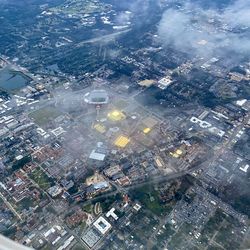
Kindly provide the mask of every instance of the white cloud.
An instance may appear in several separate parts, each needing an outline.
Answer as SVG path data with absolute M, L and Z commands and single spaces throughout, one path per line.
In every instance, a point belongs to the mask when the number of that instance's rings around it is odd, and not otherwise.
M 250 28 L 250 3 L 246 0 L 238 0 L 223 10 L 209 9 L 211 10 L 205 10 L 200 6 L 190 3 L 186 4 L 183 9 L 168 9 L 163 15 L 158 27 L 159 36 L 163 44 L 167 46 L 171 46 L 180 51 L 186 52 L 192 56 L 200 56 L 205 57 L 225 55 L 229 52 L 241 53 L 241 54 L 246 55 L 250 53 L 250 36 L 249 31 L 236 32 L 235 29 L 241 28 L 249 26 Z

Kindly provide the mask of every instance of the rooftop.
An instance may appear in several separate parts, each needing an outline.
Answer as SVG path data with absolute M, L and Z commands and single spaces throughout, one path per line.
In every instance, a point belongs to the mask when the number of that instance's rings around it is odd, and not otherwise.
M 144 134 L 148 134 L 151 130 L 151 128 L 144 128 L 143 131 Z
M 92 150 L 91 154 L 90 154 L 89 158 L 94 160 L 103 161 L 104 160 L 106 155 L 102 153 L 95 151 L 97 150 Z
M 82 240 L 91 248 L 99 241 L 101 237 L 98 234 L 92 227 L 90 230 L 89 230 L 83 235 Z
M 104 90 L 92 90 L 94 91 L 89 92 L 84 95 L 84 101 L 89 104 L 94 104 L 98 105 L 103 104 L 107 104 L 109 100 L 109 98 L 107 92 Z
M 110 230 L 112 226 L 111 225 L 106 219 L 101 216 L 101 217 L 98 218 L 93 224 L 98 231 L 102 234 L 104 234 L 109 230 Z
M 124 119 L 127 117 L 123 114 L 124 113 L 118 110 L 115 110 L 111 112 L 107 115 L 110 120 L 113 121 L 119 121 Z
M 120 136 L 115 140 L 114 144 L 119 147 L 123 148 L 127 146 L 127 145 L 130 141 L 130 140 L 129 138 L 122 135 Z

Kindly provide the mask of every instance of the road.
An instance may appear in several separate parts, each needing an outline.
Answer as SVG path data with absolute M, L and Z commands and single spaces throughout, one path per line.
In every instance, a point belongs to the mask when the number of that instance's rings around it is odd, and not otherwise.
M 87 200 L 82 203 L 83 205 L 87 205 L 98 201 L 99 199 L 104 198 L 105 198 L 116 195 L 116 194 L 121 193 L 125 194 L 129 192 L 129 190 L 142 187 L 147 184 L 155 184 L 160 183 L 164 181 L 168 181 L 179 178 L 186 175 L 198 170 L 208 163 L 210 161 L 210 157 L 209 159 L 203 162 L 195 167 L 191 169 L 167 175 L 163 175 L 155 177 L 153 177 L 143 182 L 131 185 L 132 186 L 124 187 L 120 186 L 114 182 L 111 184 L 117 189 L 114 191 L 112 191 L 95 197 L 91 199 Z
M 3 195 L 0 191 L 0 196 L 6 205 L 7 207 L 8 205 L 8 207 L 18 218 L 18 219 L 22 220 L 22 217 L 20 215 L 13 207 Z
M 188 170 L 182 171 L 180 172 L 167 175 L 158 176 L 150 179 L 144 182 L 132 185 L 133 186 L 126 187 L 122 187 L 113 182 L 113 186 L 115 186 L 116 190 L 112 192 L 106 193 L 102 195 L 95 197 L 93 199 L 83 202 L 87 204 L 94 202 L 99 200 L 98 199 L 107 197 L 112 196 L 118 193 L 128 193 L 129 190 L 141 187 L 145 185 L 146 184 L 154 184 L 159 183 L 164 181 L 168 181 L 179 178 L 187 174 L 189 174 L 200 169 L 204 166 L 208 167 L 217 160 L 219 159 L 224 152 L 231 144 L 236 135 L 244 126 L 244 124 L 241 124 L 235 128 L 231 136 L 220 146 L 218 150 L 215 151 L 213 157 L 208 158 L 208 159 L 197 166 Z

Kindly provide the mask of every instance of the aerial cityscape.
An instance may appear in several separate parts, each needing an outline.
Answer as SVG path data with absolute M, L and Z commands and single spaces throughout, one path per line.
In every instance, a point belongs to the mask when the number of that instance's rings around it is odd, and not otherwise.
M 0 250 L 19 250 L 17 243 L 30 249 L 49 250 L 145 250 L 250 250 L 250 87 L 250 1 L 246 0 L 21 0 L 0 0 L 0 232 Z

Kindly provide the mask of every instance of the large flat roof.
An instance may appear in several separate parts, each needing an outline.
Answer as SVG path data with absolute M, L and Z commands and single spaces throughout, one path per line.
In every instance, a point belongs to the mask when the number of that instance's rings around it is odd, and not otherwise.
M 101 216 L 101 217 L 98 218 L 93 224 L 96 228 L 101 234 L 104 234 L 112 227 L 110 223 Z
M 82 240 L 91 248 L 99 241 L 101 237 L 97 234 L 98 233 L 92 228 L 90 229 L 82 236 Z
M 107 92 L 104 90 L 93 90 L 93 91 L 86 93 L 84 97 L 84 101 L 87 103 L 92 104 L 107 104 L 109 100 L 109 98 Z
M 89 158 L 94 160 L 103 161 L 104 160 L 106 155 L 102 153 L 96 152 L 96 150 L 92 150 L 91 154 L 90 154 Z

